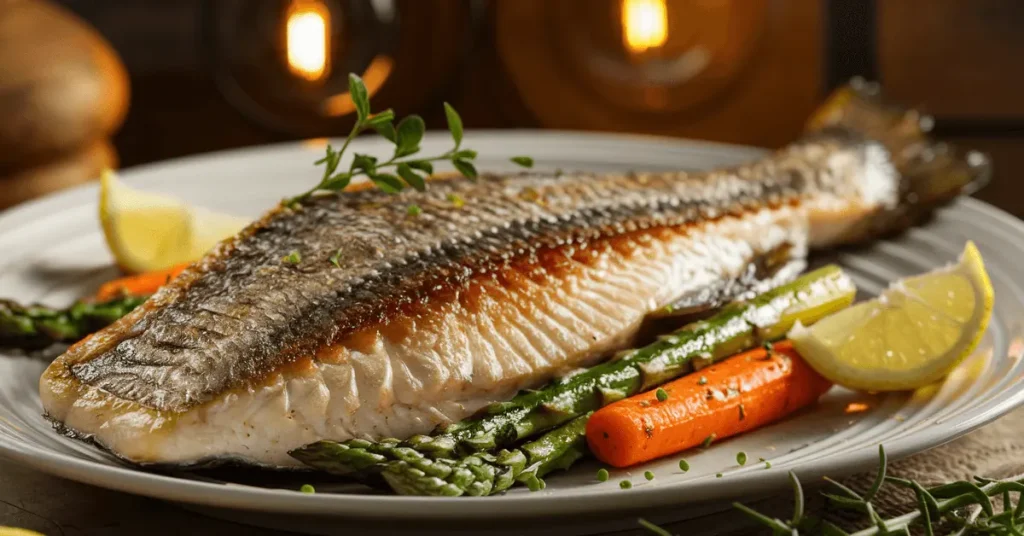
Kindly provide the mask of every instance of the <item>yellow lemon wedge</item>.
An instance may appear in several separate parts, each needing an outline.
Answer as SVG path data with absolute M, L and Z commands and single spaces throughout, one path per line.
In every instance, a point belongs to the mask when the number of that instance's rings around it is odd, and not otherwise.
M 20 528 L 12 527 L 0 526 L 0 536 L 44 536 L 43 534 L 35 531 Z
M 250 222 L 245 219 L 190 206 L 176 199 L 134 189 L 120 182 L 111 170 L 103 170 L 100 184 L 99 215 L 106 242 L 118 265 L 128 273 L 140 273 L 161 270 L 199 259 L 218 242 L 235 234 Z
M 810 328 L 797 324 L 789 334 L 795 348 L 815 370 L 835 383 L 850 388 L 871 391 L 911 390 L 928 385 L 942 378 L 973 352 L 987 328 L 994 302 L 994 293 L 980 253 L 972 242 L 968 242 L 958 263 L 921 275 L 904 279 L 893 284 L 877 298 L 857 304 L 819 321 Z

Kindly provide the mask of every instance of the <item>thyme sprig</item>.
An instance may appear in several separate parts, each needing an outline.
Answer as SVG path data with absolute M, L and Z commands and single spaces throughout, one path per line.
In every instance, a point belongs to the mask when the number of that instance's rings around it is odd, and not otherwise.
M 733 503 L 734 507 L 760 525 L 770 529 L 774 536 L 822 535 L 827 536 L 861 536 L 910 535 L 912 527 L 918 527 L 928 536 L 934 536 L 937 525 L 948 528 L 953 536 L 1024 536 L 1024 481 L 998 480 L 975 477 L 973 482 L 963 480 L 928 488 L 912 480 L 886 476 L 887 458 L 883 447 L 879 445 L 879 463 L 876 477 L 868 491 L 862 495 L 830 478 L 825 479 L 835 490 L 821 493 L 836 509 L 860 512 L 867 516 L 870 526 L 852 533 L 844 530 L 828 522 L 805 514 L 803 489 L 797 476 L 791 471 L 789 475 L 794 492 L 794 513 L 788 521 L 770 517 L 740 503 Z M 872 501 L 885 483 L 913 491 L 917 501 L 917 510 L 885 520 L 878 513 Z M 641 525 L 657 535 L 669 533 L 641 519 Z M 991 497 L 1001 497 L 1003 507 L 997 511 Z
M 340 149 L 336 150 L 328 143 L 324 157 L 316 161 L 315 165 L 324 167 L 321 181 L 308 191 L 284 201 L 287 206 L 296 207 L 316 193 L 323 191 L 343 191 L 355 177 L 365 176 L 378 188 L 388 193 L 397 193 L 408 187 L 424 192 L 426 185 L 426 177 L 433 173 L 433 163 L 441 161 L 450 162 L 453 167 L 466 178 L 475 181 L 479 174 L 473 162 L 477 156 L 476 150 L 462 148 L 463 126 L 461 118 L 457 111 L 447 102 L 443 104 L 448 127 L 454 143 L 451 149 L 437 156 L 413 158 L 419 151 L 426 127 L 423 119 L 417 115 L 411 115 L 395 123 L 395 112 L 390 108 L 377 113 L 371 113 L 369 94 L 359 75 L 350 73 L 348 78 L 349 92 L 355 106 L 356 120 Z M 354 153 L 349 169 L 339 171 L 340 162 L 353 139 L 367 130 L 373 130 L 393 144 L 395 148 L 391 157 L 382 161 L 370 154 Z M 509 160 L 523 167 L 532 167 L 534 161 L 528 157 L 517 156 Z

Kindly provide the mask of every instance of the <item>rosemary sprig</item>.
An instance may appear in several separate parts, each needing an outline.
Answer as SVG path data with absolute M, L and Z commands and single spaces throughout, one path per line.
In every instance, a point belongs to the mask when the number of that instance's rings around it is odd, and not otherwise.
M 919 527 L 927 536 L 934 536 L 937 525 L 949 528 L 954 536 L 1024 536 L 1024 480 L 994 480 L 978 477 L 971 481 L 958 481 L 927 489 L 915 481 L 886 476 L 887 460 L 884 448 L 880 444 L 878 472 L 870 489 L 863 495 L 829 478 L 824 479 L 835 488 L 833 492 L 822 492 L 823 496 L 837 509 L 861 512 L 867 516 L 871 526 L 851 533 L 832 524 L 805 514 L 803 489 L 798 478 L 793 472 L 788 473 L 794 492 L 794 512 L 791 519 L 785 520 L 770 517 L 740 503 L 733 504 L 736 509 L 777 536 L 821 535 L 826 536 L 861 536 L 910 535 L 912 527 Z M 882 519 L 872 502 L 884 483 L 911 490 L 917 499 L 917 510 L 889 519 Z M 665 530 L 646 522 L 640 524 L 655 534 L 669 534 Z M 990 498 L 998 496 L 1002 499 L 1002 509 L 998 513 Z M 1015 503 L 1012 494 L 1017 494 Z
M 365 176 L 378 188 L 388 193 L 398 193 L 408 186 L 423 192 L 426 187 L 426 177 L 433 173 L 433 162 L 447 161 L 466 178 L 476 181 L 478 172 L 473 162 L 477 156 L 477 151 L 462 148 L 463 132 L 462 120 L 457 111 L 447 102 L 443 104 L 447 122 L 454 144 L 451 149 L 437 156 L 413 158 L 420 150 L 420 145 L 427 126 L 419 115 L 410 115 L 395 124 L 395 115 L 392 108 L 372 114 L 368 92 L 359 75 L 350 73 L 348 79 L 350 95 L 354 102 L 357 116 L 353 126 L 340 149 L 336 150 L 328 143 L 325 156 L 314 163 L 318 166 L 325 166 L 320 182 L 308 191 L 284 201 L 287 206 L 296 207 L 316 193 L 323 191 L 343 191 L 355 177 Z M 370 154 L 354 153 L 349 170 L 338 170 L 342 157 L 354 138 L 367 130 L 373 130 L 396 146 L 391 157 L 382 161 Z M 532 167 L 533 161 L 530 157 L 517 156 L 509 160 L 523 167 Z

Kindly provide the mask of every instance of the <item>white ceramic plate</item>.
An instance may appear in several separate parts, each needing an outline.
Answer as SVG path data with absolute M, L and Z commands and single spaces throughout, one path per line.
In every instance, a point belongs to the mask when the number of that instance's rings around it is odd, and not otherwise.
M 87 445 L 58 436 L 42 418 L 36 382 L 45 364 L 35 358 L 0 356 L 0 453 L 43 471 L 105 487 L 194 505 L 247 511 L 246 519 L 305 520 L 344 517 L 351 522 L 389 519 L 398 526 L 483 526 L 513 530 L 543 521 L 550 528 L 587 517 L 592 526 L 573 525 L 576 532 L 609 528 L 600 518 L 628 519 L 634 513 L 663 518 L 690 515 L 684 506 L 706 501 L 749 497 L 786 487 L 787 471 L 794 470 L 806 480 L 874 468 L 880 443 L 896 458 L 946 442 L 1005 413 L 1024 400 L 1024 367 L 1019 358 L 1024 348 L 1024 278 L 1018 268 L 1024 264 L 1024 223 L 979 201 L 965 199 L 941 211 L 932 223 L 866 249 L 836 253 L 835 259 L 846 267 L 866 293 L 876 293 L 890 280 L 954 261 L 967 239 L 974 239 L 986 259 L 997 295 L 993 320 L 976 355 L 937 388 L 914 394 L 866 395 L 835 388 L 814 409 L 753 433 L 627 471 L 613 471 L 609 482 L 597 483 L 594 462 L 551 477 L 545 491 L 533 493 L 518 488 L 504 496 L 468 499 L 381 496 L 352 485 L 335 488 L 343 493 L 300 494 L 294 491 L 301 480 L 262 479 L 261 485 L 224 483 L 222 475 L 162 475 L 136 470 Z M 60 305 L 90 291 L 116 274 L 97 225 L 96 187 L 81 187 L 0 213 L 0 296 Z M 123 179 L 141 188 L 170 193 L 209 208 L 255 217 L 281 199 L 316 182 L 318 171 L 310 164 L 322 154 L 324 139 L 198 156 L 126 170 Z M 518 132 L 472 132 L 465 145 L 480 152 L 480 169 L 509 169 L 508 156 L 531 154 L 541 167 L 603 171 L 693 169 L 732 164 L 761 156 L 757 149 L 653 138 L 570 133 L 522 131 Z M 423 145 L 427 154 L 448 149 L 447 135 L 430 134 Z M 384 144 L 360 140 L 353 147 L 360 152 L 384 152 Z M 676 464 L 683 456 L 692 469 L 684 475 Z M 741 468 L 734 459 L 742 450 L 749 462 Z M 633 489 L 621 491 L 618 481 L 629 478 Z M 652 470 L 657 477 L 649 483 L 641 475 Z M 771 460 L 769 470 L 758 458 Z

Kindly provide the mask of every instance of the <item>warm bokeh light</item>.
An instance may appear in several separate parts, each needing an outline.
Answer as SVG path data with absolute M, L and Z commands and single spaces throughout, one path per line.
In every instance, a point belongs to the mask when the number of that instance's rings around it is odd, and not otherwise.
M 321 1 L 307 0 L 297 0 L 291 4 L 288 10 L 286 22 L 286 51 L 288 66 L 293 73 L 307 80 L 314 81 L 321 79 L 329 72 L 329 40 L 330 14 L 326 6 Z
M 867 403 L 853 402 L 847 405 L 845 409 L 845 413 L 850 414 L 863 412 L 868 410 L 870 406 Z
M 628 50 L 634 53 L 641 53 L 649 49 L 661 47 L 666 43 L 668 35 L 668 21 L 666 0 L 622 0 L 622 19 L 624 43 Z

